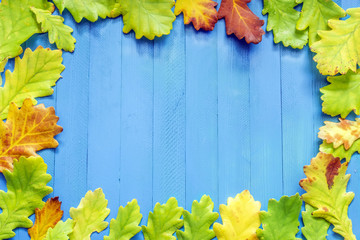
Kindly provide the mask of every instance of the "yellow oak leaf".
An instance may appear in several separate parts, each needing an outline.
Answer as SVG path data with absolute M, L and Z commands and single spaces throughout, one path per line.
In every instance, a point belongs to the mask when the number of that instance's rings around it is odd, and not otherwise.
M 320 139 L 325 140 L 328 144 L 332 143 L 334 148 L 338 148 L 339 146 L 344 145 L 345 150 L 348 150 L 356 140 L 360 138 L 360 119 L 356 119 L 356 121 L 352 121 L 343 119 L 339 119 L 338 123 L 327 121 L 324 122 L 325 126 L 321 127 L 318 136 Z
M 220 213 L 223 223 L 223 225 L 215 223 L 213 228 L 218 239 L 221 240 L 227 240 L 242 239 L 253 240 L 258 239 L 256 232 L 260 225 L 260 213 L 261 203 L 255 200 L 247 189 L 233 198 L 229 198 L 227 205 L 220 205 Z
M 54 228 L 56 224 L 60 221 L 63 215 L 63 211 L 61 209 L 61 203 L 58 199 L 58 197 L 54 197 L 56 198 L 52 198 L 47 201 L 42 209 L 38 209 L 38 207 L 35 211 L 35 223 L 32 228 L 28 229 L 28 233 L 31 238 L 31 240 L 43 240 L 45 237 L 49 228 Z
M 213 30 L 218 19 L 217 15 L 217 11 L 215 7 L 218 6 L 216 2 L 212 0 L 177 0 L 175 7 L 175 15 L 180 15 L 182 12 L 184 16 L 184 23 L 187 24 L 193 23 L 195 29 L 198 30 L 202 29 L 206 31 L 211 31 Z
M 33 156 L 37 156 L 36 152 L 46 148 L 54 148 L 58 146 L 58 142 L 53 137 L 61 132 L 62 132 L 62 127 L 58 126 L 57 123 L 59 118 L 55 115 L 55 111 L 53 107 L 46 108 L 43 104 L 35 106 L 34 107 L 31 99 L 25 99 L 22 108 L 18 110 L 18 106 L 14 103 L 11 103 L 9 110 L 7 122 L 0 121 L 0 172 L 3 172 L 5 169 L 12 170 L 14 160 L 19 159 L 20 156 L 28 157 Z

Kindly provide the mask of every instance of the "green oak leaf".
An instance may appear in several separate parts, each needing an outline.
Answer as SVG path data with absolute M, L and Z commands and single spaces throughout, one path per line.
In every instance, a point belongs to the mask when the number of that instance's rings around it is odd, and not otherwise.
M 36 15 L 37 23 L 41 24 L 41 28 L 42 32 L 48 32 L 49 41 L 52 45 L 55 42 L 58 49 L 62 49 L 66 51 L 73 52 L 75 48 L 75 44 L 76 40 L 72 37 L 71 33 L 74 32 L 72 28 L 64 24 L 64 19 L 60 16 L 56 15 L 52 15 L 51 11 L 35 8 L 36 7 L 31 7 L 32 12 Z
M 0 4 L 0 61 L 1 61 L 7 58 L 12 58 L 17 56 L 22 53 L 22 49 L 20 45 L 30 38 L 33 35 L 37 33 L 41 33 L 41 29 L 34 16 L 30 9 L 30 5 L 31 6 L 41 9 L 47 10 L 53 13 L 54 9 L 54 5 L 46 0 L 2 0 Z
M 333 231 L 343 236 L 345 240 L 355 240 L 356 238 L 352 231 L 352 223 L 348 216 L 348 208 L 353 199 L 355 194 L 351 192 L 346 192 L 347 185 L 351 175 L 346 175 L 348 164 L 347 162 L 342 164 L 339 158 L 335 158 L 330 154 L 320 152 L 316 157 L 311 160 L 311 164 L 304 167 L 304 172 L 307 178 L 300 181 L 300 186 L 307 192 L 301 196 L 303 200 L 317 209 L 317 210 L 313 212 L 313 216 L 322 218 L 334 225 Z
M 308 38 L 308 30 L 301 31 L 296 29 L 296 23 L 300 17 L 300 13 L 293 8 L 298 4 L 293 0 L 264 0 L 264 8 L 262 12 L 263 15 L 268 14 L 267 31 L 273 31 L 274 39 L 275 43 L 283 42 L 284 46 L 286 47 L 290 45 L 293 48 L 297 48 L 301 49 L 307 44 Z
M 184 231 L 177 230 L 176 234 L 179 240 L 209 240 L 214 238 L 215 234 L 213 230 L 209 229 L 214 222 L 219 218 L 219 213 L 213 212 L 214 204 L 210 197 L 204 194 L 199 202 L 195 200 L 192 205 L 192 214 L 185 210 L 183 214 L 184 214 Z
M 168 200 L 166 204 L 161 205 L 160 203 L 156 203 L 154 208 L 154 212 L 150 212 L 149 215 L 147 226 L 142 226 L 142 230 L 144 235 L 145 240 L 176 240 L 176 237 L 173 236 L 174 232 L 179 229 L 183 226 L 183 221 L 184 220 L 180 219 L 183 213 L 183 208 L 179 207 L 176 199 L 172 197 Z
M 60 74 L 65 68 L 62 64 L 62 52 L 59 50 L 55 50 L 45 49 L 40 46 L 33 53 L 30 49 L 26 49 L 22 60 L 18 56 L 15 60 L 15 65 L 13 73 L 8 70 L 5 73 L 5 83 L 4 87 L 0 87 L 0 119 L 6 119 L 10 104 L 13 101 L 18 107 L 22 106 L 23 102 L 26 98 L 31 98 L 35 105 L 36 103 L 35 97 L 41 97 L 50 95 L 54 92 L 51 87 L 55 85 L 56 81 L 61 77 Z
M 2 61 L 0 61 L 0 74 L 4 71 L 4 69 L 7 63 L 7 59 L 6 59 Z M 0 87 L 2 84 L 2 79 L 1 74 L 0 77 Z
M 116 219 L 112 219 L 110 223 L 110 232 L 109 236 L 105 236 L 103 240 L 129 240 L 139 232 L 141 231 L 141 227 L 139 225 L 142 218 L 142 214 L 140 212 L 140 208 L 138 204 L 136 199 L 134 199 L 124 207 L 120 206 L 117 217 Z
M 351 111 L 354 111 L 358 116 L 360 113 L 360 76 L 359 72 L 355 73 L 350 70 L 347 74 L 343 75 L 328 77 L 327 80 L 330 84 L 320 89 L 320 92 L 323 94 L 321 98 L 323 101 L 322 107 L 323 112 L 327 114 L 332 116 L 341 115 L 342 118 L 346 118 Z
M 346 11 L 350 17 L 345 20 L 339 20 L 331 19 L 327 22 L 331 29 L 327 31 L 318 31 L 321 40 L 316 42 L 311 46 L 311 50 L 316 53 L 314 61 L 318 63 L 317 67 L 321 74 L 326 75 L 336 75 L 337 73 L 346 74 L 349 70 L 356 71 L 360 56 L 360 8 L 353 8 Z
M 324 142 L 320 145 L 319 151 L 322 152 L 326 153 L 331 154 L 335 157 L 337 157 L 341 159 L 341 160 L 344 159 L 348 162 L 349 162 L 353 154 L 357 152 L 360 153 L 360 139 L 359 139 L 355 141 L 348 150 L 345 150 L 345 147 L 342 145 L 335 149 L 332 143 L 326 143 L 326 141 L 322 141 Z
M 301 230 L 303 235 L 304 235 L 307 240 L 326 240 L 327 234 L 328 228 L 329 230 L 330 225 L 327 221 L 321 218 L 314 217 L 312 214 L 316 209 L 310 205 L 306 204 L 305 207 L 306 211 L 302 211 L 302 215 L 304 226 Z
M 59 10 L 61 15 L 66 8 L 78 23 L 84 18 L 92 22 L 98 21 L 98 17 L 105 19 L 107 17 L 114 18 L 119 16 L 120 14 L 119 8 L 120 4 L 120 0 L 53 0 L 53 1 Z
M 74 226 L 73 231 L 70 235 L 70 240 L 90 240 L 90 237 L 93 232 L 100 232 L 104 230 L 109 224 L 103 220 L 109 215 L 110 211 L 107 207 L 108 202 L 105 198 L 104 192 L 100 188 L 93 191 L 95 192 L 89 191 L 87 192 L 84 198 L 82 198 L 78 207 L 70 209 L 70 215 L 74 222 Z
M 123 31 L 124 33 L 128 33 L 132 30 L 134 30 L 136 38 L 139 39 L 143 37 L 143 36 L 151 40 L 155 39 L 155 36 L 160 37 L 160 36 L 169 34 L 171 29 L 172 29 L 172 25 L 175 20 L 175 15 L 171 10 L 175 3 L 175 0 L 122 0 L 121 5 L 121 11 L 123 15 L 123 20 L 124 24 Z
M 302 30 L 309 29 L 309 45 L 311 46 L 312 44 L 320 39 L 317 33 L 318 30 L 329 30 L 328 20 L 333 19 L 337 19 L 347 16 L 344 10 L 331 0 L 297 0 L 297 3 L 303 3 L 303 5 L 300 18 L 296 25 L 297 30 Z
M 46 173 L 47 166 L 41 157 L 32 157 L 28 158 L 20 157 L 19 161 L 15 161 L 13 172 L 6 170 L 3 173 L 7 183 L 7 192 L 0 190 L 0 207 L 3 211 L 0 215 L 0 239 L 8 239 L 15 236 L 14 229 L 19 228 L 29 228 L 33 225 L 31 220 L 27 218 L 33 214 L 36 208 L 42 208 L 45 204 L 42 199 L 52 192 L 52 188 L 47 185 L 51 179 L 50 175 Z
M 270 199 L 268 203 L 268 212 L 262 211 L 260 216 L 263 228 L 264 229 L 258 229 L 257 234 L 260 240 L 278 240 L 280 239 L 293 240 L 297 239 L 296 235 L 299 230 L 299 224 L 298 218 L 301 210 L 302 202 L 300 198 L 299 193 L 290 197 L 286 196 L 281 197 L 279 201 L 277 201 L 274 199 Z
M 73 231 L 73 227 L 74 223 L 72 219 L 69 219 L 65 221 L 66 222 L 61 221 L 56 224 L 54 228 L 50 228 L 47 232 L 45 237 L 44 240 L 68 240 L 69 238 L 70 233 Z

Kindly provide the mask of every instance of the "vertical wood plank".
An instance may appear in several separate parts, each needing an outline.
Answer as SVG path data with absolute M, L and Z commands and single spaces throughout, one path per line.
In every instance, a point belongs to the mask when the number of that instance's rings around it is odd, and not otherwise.
M 154 132 L 153 165 L 153 205 L 156 202 L 165 203 L 171 196 L 176 197 L 180 206 L 184 206 L 185 200 L 185 105 L 185 39 L 184 26 L 182 17 L 178 17 L 173 24 L 173 29 L 170 34 L 161 38 L 156 38 L 154 42 Z

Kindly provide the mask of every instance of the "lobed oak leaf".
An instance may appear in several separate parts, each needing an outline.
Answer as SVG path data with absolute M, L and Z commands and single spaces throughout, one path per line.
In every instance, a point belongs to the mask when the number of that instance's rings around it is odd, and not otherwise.
M 305 204 L 305 209 L 307 210 L 302 212 L 302 217 L 304 225 L 304 226 L 301 230 L 303 235 L 304 235 L 307 240 L 326 240 L 327 234 L 328 228 L 329 230 L 330 224 L 326 220 L 322 218 L 315 217 L 311 214 L 317 209 L 308 204 Z
M 328 20 L 333 19 L 338 19 L 346 16 L 345 11 L 334 2 L 331 0 L 297 0 L 297 3 L 303 3 L 303 5 L 300 17 L 296 25 L 297 30 L 303 30 L 308 29 L 309 35 L 309 45 L 311 46 L 312 44 L 320 39 L 317 33 L 320 30 L 329 30 Z
M 22 59 L 18 57 L 15 60 L 15 65 L 13 73 L 7 70 L 5 74 L 5 83 L 4 87 L 0 87 L 0 119 L 6 119 L 10 104 L 12 101 L 20 107 L 26 98 L 31 98 L 34 103 L 36 103 L 35 97 L 41 97 L 50 95 L 54 92 L 51 87 L 55 85 L 56 81 L 61 77 L 60 73 L 66 68 L 61 64 L 62 60 L 62 52 L 59 50 L 55 50 L 45 49 L 40 46 L 33 52 L 29 49 L 26 50 Z
M 258 43 L 262 41 L 262 37 L 265 33 L 263 29 L 261 28 L 264 24 L 264 20 L 260 20 L 258 16 L 257 16 L 251 11 L 247 5 L 251 0 L 222 0 L 218 14 L 219 19 L 225 18 L 226 26 L 226 31 L 228 35 L 234 34 L 239 40 L 245 37 L 246 43 Z
M 63 131 L 62 128 L 56 124 L 59 118 L 55 115 L 55 111 L 53 107 L 45 108 L 43 104 L 33 106 L 31 99 L 26 99 L 21 109 L 14 103 L 10 104 L 9 115 L 6 123 L 0 120 L 0 172 L 3 172 L 5 169 L 12 170 L 14 161 L 22 156 L 28 157 L 33 156 L 37 156 L 36 152 L 46 148 L 54 148 L 58 146 L 58 142 L 53 137 Z
M 329 115 L 334 116 L 339 115 L 343 118 L 346 118 L 350 112 L 354 111 L 358 116 L 360 113 L 360 96 L 358 93 L 360 90 L 360 76 L 359 72 L 354 73 L 350 70 L 347 74 L 343 75 L 328 77 L 327 80 L 330 84 L 320 89 L 320 92 L 323 94 L 321 98 L 323 101 L 322 107 L 323 112 Z
M 136 199 L 134 199 L 124 207 L 120 206 L 117 217 L 116 219 L 112 219 L 110 223 L 110 232 L 109 236 L 105 236 L 103 240 L 129 240 L 139 232 L 141 231 L 140 223 L 142 218 L 142 214 L 140 212 L 140 208 L 138 204 Z
M 300 198 L 299 193 L 290 197 L 286 196 L 281 197 L 279 201 L 277 201 L 274 199 L 270 199 L 268 203 L 268 212 L 262 211 L 260 215 L 263 229 L 258 229 L 257 234 L 260 240 L 277 240 L 282 239 L 293 240 L 297 239 L 296 234 L 299 230 L 298 228 L 300 224 L 298 220 L 299 215 L 301 210 L 302 202 Z
M 43 207 L 45 203 L 42 200 L 44 197 L 52 192 L 52 188 L 46 185 L 51 181 L 51 176 L 46 173 L 47 166 L 41 157 L 29 157 L 31 158 L 20 157 L 19 161 L 15 162 L 14 165 L 13 172 L 6 170 L 3 172 L 7 185 L 7 192 L 0 190 L 0 207 L 3 211 L 0 215 L 0 239 L 8 239 L 15 236 L 14 229 L 19 228 L 28 228 L 32 226 L 32 222 L 28 217 L 34 213 L 35 209 Z
M 107 17 L 114 18 L 120 16 L 119 8 L 121 0 L 105 0 L 107 1 L 101 0 L 55 0 L 53 1 L 59 10 L 61 15 L 66 8 L 69 11 L 75 20 L 78 24 L 84 18 L 92 22 L 98 21 L 98 17 L 105 19 Z
M 56 224 L 54 228 L 50 228 L 47 232 L 45 237 L 44 240 L 68 240 L 69 238 L 69 236 L 72 232 L 74 223 L 72 219 L 69 219 L 65 221 L 66 222 L 61 221 Z
M 274 42 L 277 43 L 282 42 L 285 47 L 291 46 L 293 48 L 297 48 L 301 49 L 307 44 L 308 38 L 308 30 L 301 31 L 296 28 L 296 24 L 300 17 L 300 12 L 294 9 L 297 4 L 295 0 L 264 0 L 264 8 L 262 12 L 263 15 L 268 14 L 267 31 L 273 31 L 274 38 Z
M 51 44 L 56 43 L 57 49 L 63 49 L 66 51 L 73 52 L 75 48 L 75 44 L 76 40 L 72 37 L 71 33 L 74 32 L 72 28 L 64 24 L 64 19 L 60 16 L 56 15 L 52 15 L 51 11 L 36 8 L 31 6 L 31 10 L 35 15 L 38 23 L 41 24 L 41 29 L 43 33 L 48 32 L 49 41 Z
M 160 37 L 160 36 L 169 34 L 176 17 L 175 16 L 171 9 L 175 4 L 174 0 L 122 0 L 120 8 L 123 15 L 123 20 L 124 24 L 123 31 L 124 33 L 128 33 L 133 30 L 137 39 L 143 38 L 143 36 L 151 40 L 155 39 L 155 36 Z
M 360 139 L 359 139 L 355 141 L 347 151 L 344 147 L 344 145 L 339 146 L 338 148 L 334 148 L 332 142 L 331 144 L 327 143 L 324 141 L 320 146 L 319 151 L 322 152 L 330 154 L 340 159 L 340 160 L 344 159 L 348 162 L 349 162 L 353 154 L 356 152 L 360 153 Z
M 206 31 L 212 31 L 214 28 L 218 20 L 216 7 L 217 3 L 212 0 L 177 0 L 175 6 L 175 14 L 176 16 L 183 13 L 184 17 L 184 24 L 188 24 L 193 23 L 195 29 L 198 30 L 202 29 Z
M 339 158 L 335 158 L 330 154 L 322 153 L 320 152 L 316 157 L 311 160 L 311 165 L 304 167 L 304 172 L 307 178 L 300 181 L 300 185 L 306 192 L 302 197 L 304 201 L 317 209 L 313 214 L 314 217 L 319 217 L 323 218 L 334 226 L 333 231 L 343 236 L 345 240 L 356 240 L 355 236 L 352 231 L 352 223 L 347 214 L 348 208 L 354 197 L 354 193 L 345 191 L 350 177 L 350 175 L 346 175 L 346 172 L 348 164 L 347 162 L 342 164 Z
M 335 75 L 338 73 L 344 74 L 351 70 L 355 72 L 359 63 L 360 53 L 360 8 L 351 8 L 346 11 L 346 13 L 351 16 L 345 20 L 341 20 L 329 19 L 328 24 L 332 30 L 326 31 L 318 31 L 321 40 L 316 42 L 311 46 L 311 50 L 316 53 L 314 61 L 318 63 L 317 67 L 321 74 L 326 75 Z
M 155 208 L 154 206 L 154 211 L 149 213 L 149 216 L 147 226 L 142 226 L 142 230 L 144 235 L 144 240 L 176 240 L 176 237 L 173 236 L 176 230 L 180 229 L 183 225 L 183 221 L 184 220 L 180 219 L 183 213 L 183 208 L 179 207 L 176 199 L 172 197 L 165 204 L 161 205 L 160 203 L 156 203 Z
M 253 240 L 258 239 L 256 232 L 261 225 L 260 218 L 260 213 L 261 203 L 257 201 L 256 202 L 247 189 L 233 198 L 228 198 L 228 202 L 227 205 L 220 205 L 220 214 L 224 225 L 217 223 L 214 224 L 214 229 L 216 236 L 219 240 L 223 240 L 244 239 Z
M 215 235 L 214 231 L 210 229 L 211 225 L 217 220 L 220 214 L 213 212 L 214 204 L 210 197 L 204 194 L 199 203 L 195 200 L 192 205 L 192 213 L 187 212 L 189 211 L 184 210 L 184 231 L 177 230 L 176 234 L 179 240 L 209 240 L 214 239 Z
M 360 138 L 360 119 L 356 119 L 356 121 L 352 121 L 340 118 L 338 123 L 327 121 L 324 122 L 325 126 L 320 127 L 320 130 L 318 134 L 318 137 L 328 143 L 332 143 L 334 148 L 338 148 L 339 146 L 344 145 L 345 150 L 348 150 L 356 140 Z
M 56 224 L 60 221 L 63 215 L 63 211 L 61 209 L 61 203 L 58 199 L 58 197 L 54 197 L 56 198 L 52 198 L 47 201 L 42 209 L 37 208 L 36 210 L 35 208 L 35 223 L 33 227 L 29 229 L 28 228 L 28 233 L 32 240 L 43 240 L 45 237 L 49 228 L 54 228 Z
M 107 207 L 108 202 L 105 198 L 104 192 L 100 188 L 93 191 L 95 192 L 89 191 L 87 192 L 84 198 L 81 199 L 80 203 L 77 208 L 70 208 L 70 215 L 74 222 L 73 232 L 70 235 L 70 240 L 90 240 L 90 237 L 93 232 L 100 232 L 104 230 L 109 224 L 103 220 L 109 215 L 110 211 Z

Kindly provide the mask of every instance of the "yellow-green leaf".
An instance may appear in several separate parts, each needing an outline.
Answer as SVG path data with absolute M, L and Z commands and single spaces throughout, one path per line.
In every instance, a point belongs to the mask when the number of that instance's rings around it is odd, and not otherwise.
M 327 234 L 330 224 L 326 220 L 322 218 L 315 217 L 311 214 L 317 209 L 308 204 L 305 204 L 306 211 L 302 211 L 302 215 L 304 226 L 301 230 L 303 235 L 304 235 L 307 240 L 326 240 Z

